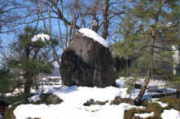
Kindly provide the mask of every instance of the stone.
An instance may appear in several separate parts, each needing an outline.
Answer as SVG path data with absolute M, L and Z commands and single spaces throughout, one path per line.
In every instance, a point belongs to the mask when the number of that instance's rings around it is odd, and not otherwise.
M 91 86 L 103 87 L 113 85 L 115 85 L 115 78 L 116 78 L 113 58 L 109 49 L 91 38 L 87 37 L 80 33 L 77 33 L 73 38 L 70 43 L 67 49 L 65 49 L 62 55 L 60 71 L 61 72 L 62 80 L 63 83 L 68 86 L 76 85 L 81 86 Z
M 118 105 L 122 103 L 127 103 L 133 105 L 134 105 L 134 100 L 129 98 L 122 98 L 118 96 L 116 97 L 114 97 L 116 98 L 111 101 L 111 105 Z
M 82 105 L 86 106 L 97 105 L 104 105 L 109 102 L 107 101 L 96 101 L 93 99 L 91 99 L 87 101 Z
M 41 104 L 44 103 L 48 105 L 51 104 L 61 104 L 59 103 L 63 102 L 63 100 L 57 96 L 53 94 L 49 93 L 50 94 L 42 94 L 40 95 L 40 99 L 37 103 L 37 104 Z

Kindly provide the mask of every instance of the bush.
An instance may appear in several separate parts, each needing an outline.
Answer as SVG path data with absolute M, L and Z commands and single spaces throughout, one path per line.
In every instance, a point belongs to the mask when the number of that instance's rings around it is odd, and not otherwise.
M 138 119 L 138 117 L 134 117 L 134 114 L 137 113 L 144 113 L 148 112 L 142 109 L 134 108 L 132 108 L 134 109 L 126 110 L 124 115 L 124 119 Z
M 160 119 L 161 113 L 163 112 L 163 108 L 157 103 L 148 103 L 147 105 L 147 109 L 146 107 L 147 111 L 152 112 L 154 112 L 154 117 L 151 119 Z
M 128 110 L 126 110 L 124 115 L 124 119 L 142 119 L 138 117 L 133 116 L 135 115 L 133 114 L 140 113 L 149 113 L 154 112 L 154 116 L 153 117 L 149 117 L 145 119 L 162 119 L 160 117 L 163 110 L 163 108 L 157 103 L 151 103 L 145 102 L 143 105 L 147 107 L 145 109 L 141 109 L 135 108 Z
M 16 105 L 17 106 L 13 106 L 7 109 L 4 115 L 4 119 L 16 119 L 14 113 L 13 113 L 15 108 L 18 106 Z
M 111 101 L 111 104 L 118 105 L 122 103 L 125 103 L 134 104 L 134 101 L 132 99 L 128 98 L 122 98 L 118 96 L 116 97 L 115 98 L 115 99 Z
M 161 98 L 160 101 L 161 101 L 168 104 L 168 108 L 173 108 L 180 111 L 180 99 L 173 97 L 163 97 L 165 98 Z
M 2 69 L 0 69 L 0 93 L 6 93 L 10 91 L 11 91 L 15 84 L 16 83 L 14 79 L 13 80 L 13 76 L 8 69 L 4 68 Z

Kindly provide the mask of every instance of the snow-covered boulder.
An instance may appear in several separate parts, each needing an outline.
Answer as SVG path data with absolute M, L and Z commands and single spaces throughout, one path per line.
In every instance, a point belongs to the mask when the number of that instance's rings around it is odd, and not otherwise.
M 42 34 L 38 34 L 34 36 L 33 37 L 31 40 L 32 42 L 43 41 L 41 42 L 49 41 L 50 40 L 50 36 L 48 34 L 40 33 Z
M 113 59 L 111 53 L 108 48 L 108 43 L 100 36 L 95 32 L 91 30 L 86 28 L 83 28 L 79 30 L 79 31 L 72 39 L 68 48 L 63 52 L 62 57 L 62 61 L 60 69 L 63 83 L 66 85 L 71 85 L 90 86 L 94 86 L 103 87 L 116 84 L 115 83 L 115 73 Z

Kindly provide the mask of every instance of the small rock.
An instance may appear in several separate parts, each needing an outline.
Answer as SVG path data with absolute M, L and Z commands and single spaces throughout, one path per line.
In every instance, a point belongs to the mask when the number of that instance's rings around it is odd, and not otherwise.
M 49 105 L 50 104 L 61 104 L 59 103 L 63 102 L 63 100 L 57 96 L 53 94 L 43 94 L 40 96 L 40 100 L 39 103 L 44 103 Z
M 94 99 L 91 99 L 89 100 L 82 105 L 86 106 L 89 106 L 95 103 Z
M 118 96 L 116 97 L 115 98 L 115 99 L 111 101 L 111 104 L 118 105 L 122 103 L 125 103 L 134 104 L 134 101 L 132 99 L 128 98 L 122 98 Z
M 91 99 L 89 100 L 82 105 L 86 106 L 97 105 L 104 105 L 109 101 L 94 101 L 94 99 Z

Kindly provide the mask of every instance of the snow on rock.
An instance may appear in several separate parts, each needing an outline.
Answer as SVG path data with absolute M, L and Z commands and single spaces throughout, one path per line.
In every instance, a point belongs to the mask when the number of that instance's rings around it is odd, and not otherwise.
M 172 22 L 168 22 L 166 25 L 166 27 L 170 27 L 174 24 Z
M 92 39 L 96 41 L 105 47 L 108 47 L 108 44 L 106 40 L 99 35 L 94 31 L 90 29 L 86 28 L 82 28 L 78 30 L 80 31 L 79 32 L 83 34 L 83 35 Z
M 139 117 L 145 119 L 151 117 L 155 116 L 154 115 L 154 112 L 150 112 L 152 113 L 143 113 L 139 114 L 137 113 L 136 112 L 135 117 Z
M 116 79 L 116 84 L 119 88 L 123 88 L 125 85 L 125 80 L 122 80 L 118 79 L 117 81 Z
M 164 103 L 160 101 L 155 100 L 154 102 L 159 104 L 160 106 L 164 108 L 168 106 L 168 104 L 166 103 Z
M 39 40 L 45 42 L 43 41 L 50 40 L 50 36 L 48 34 L 40 33 L 42 34 L 38 34 L 34 36 L 31 40 L 33 42 L 37 42 Z
M 55 61 L 52 63 L 55 68 L 59 68 L 60 67 L 57 61 Z
M 15 88 L 13 92 L 9 92 L 4 95 L 8 97 L 9 96 L 16 96 L 22 93 L 23 91 L 23 89 L 19 88 L 20 89 L 16 88 Z M 0 95 L 1 95 L 1 94 L 0 93 Z
M 172 109 L 168 110 L 164 110 L 162 114 L 161 113 L 161 118 L 164 119 L 180 119 L 180 111 L 174 110 L 176 109 Z
M 36 102 L 40 100 L 40 96 L 39 95 L 35 95 L 30 98 L 29 99 L 30 102 Z
M 179 55 L 179 51 L 177 46 L 173 45 L 172 48 L 173 51 L 174 49 L 173 59 L 175 64 L 179 64 L 179 59 L 180 59 Z

